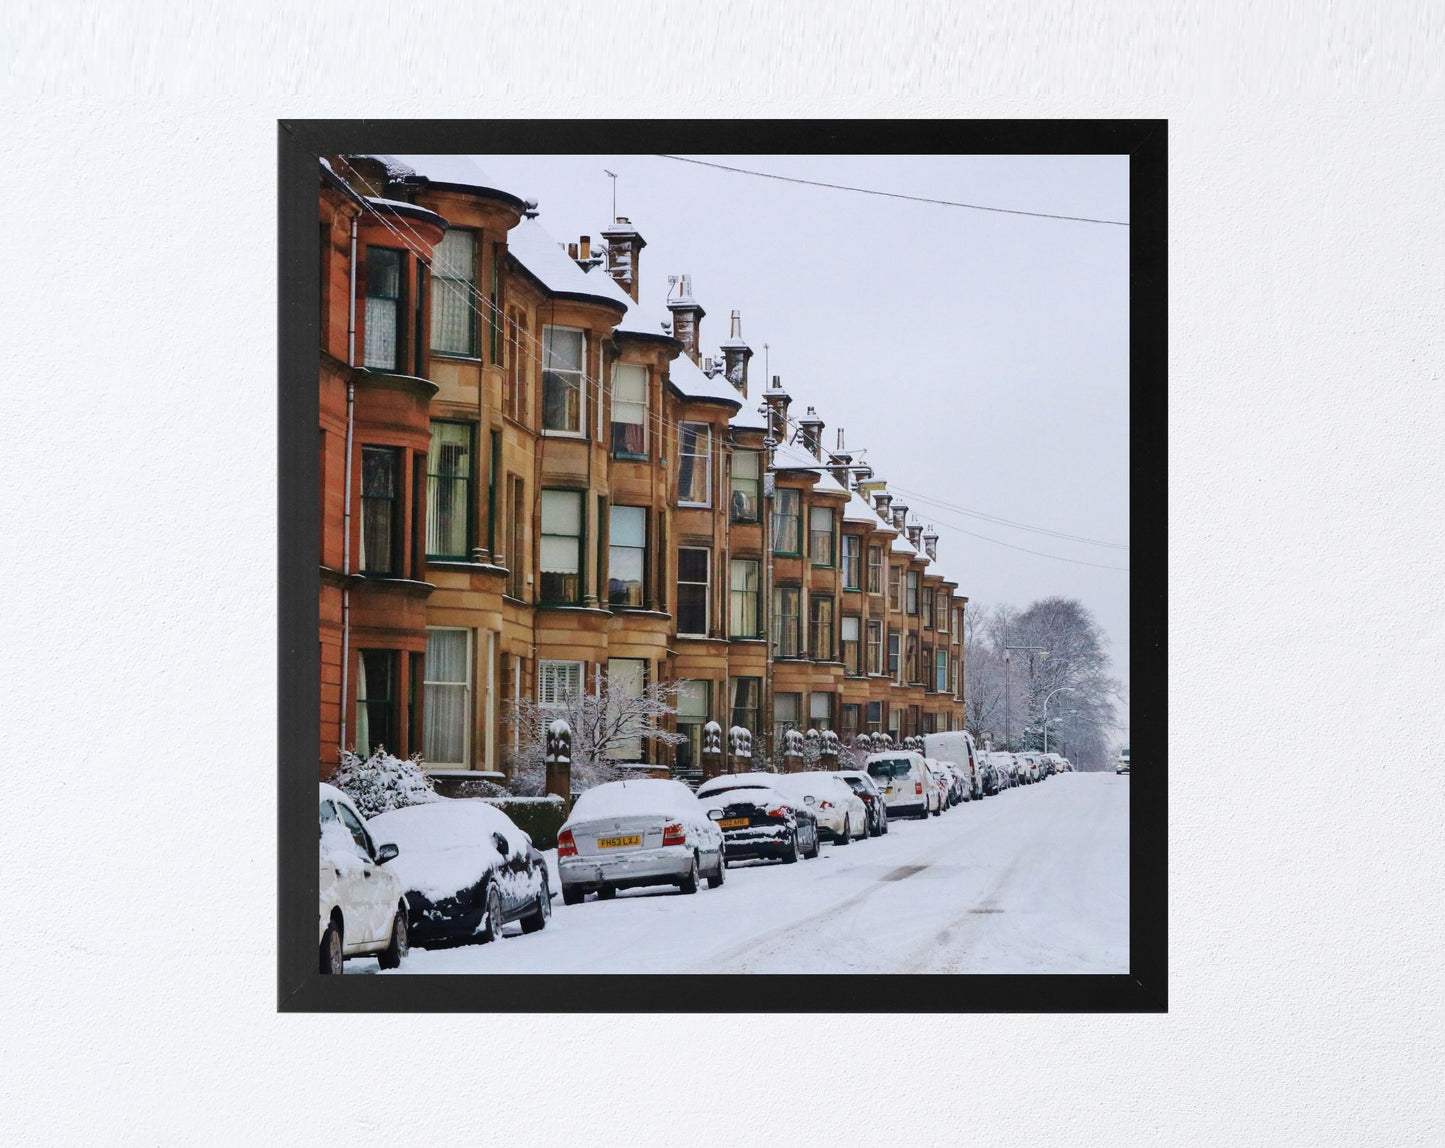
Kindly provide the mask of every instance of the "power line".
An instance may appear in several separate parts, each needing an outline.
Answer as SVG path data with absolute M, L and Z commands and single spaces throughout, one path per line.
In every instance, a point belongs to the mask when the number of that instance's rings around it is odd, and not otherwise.
M 1129 222 L 1095 218 L 1029 211 L 909 195 L 787 176 L 741 168 L 675 155 L 655 153 L 662 158 L 704 166 L 739 174 L 744 174 L 787 182 L 880 196 L 916 202 L 1032 217 L 1129 227 Z
M 947 529 L 984 541 L 1034 555 L 1072 564 L 1121 572 L 1130 573 L 1129 568 L 1119 567 L 1068 558 L 1036 551 L 984 536 L 939 519 L 933 515 L 935 522 Z
M 1110 548 L 1123 551 L 1131 549 L 1128 545 L 1073 535 L 1006 519 L 946 502 L 915 491 L 893 485 L 892 489 L 926 503 L 995 524 L 1054 537 L 1064 540 Z

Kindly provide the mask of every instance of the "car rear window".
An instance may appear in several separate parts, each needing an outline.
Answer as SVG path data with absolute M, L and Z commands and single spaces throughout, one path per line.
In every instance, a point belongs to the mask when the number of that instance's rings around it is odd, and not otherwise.
M 909 776 L 911 762 L 907 759 L 889 759 L 868 763 L 868 772 L 872 777 L 884 779 Z

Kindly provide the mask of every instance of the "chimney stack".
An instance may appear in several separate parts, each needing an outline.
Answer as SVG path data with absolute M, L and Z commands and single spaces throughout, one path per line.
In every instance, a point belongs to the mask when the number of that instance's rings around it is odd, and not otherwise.
M 731 312 L 729 340 L 721 345 L 724 361 L 724 370 L 727 381 L 736 388 L 745 400 L 747 397 L 747 382 L 748 362 L 754 353 L 742 338 L 740 312 L 735 309 Z
M 874 493 L 875 507 L 882 517 L 886 520 L 890 518 L 890 506 L 892 495 L 885 490 L 881 490 Z
M 787 440 L 787 414 L 790 403 L 790 395 L 782 388 L 780 376 L 773 375 L 771 388 L 763 394 L 768 410 L 768 419 L 769 435 L 779 445 Z
M 831 471 L 835 479 L 845 490 L 850 488 L 850 480 L 852 455 L 843 451 L 844 441 L 844 429 L 840 426 L 837 430 L 837 451 L 831 454 L 829 459 Z
M 608 244 L 607 259 L 608 272 L 636 303 L 638 299 L 638 260 L 641 249 L 646 246 L 646 242 L 626 217 L 616 217 L 613 227 L 601 233 L 600 238 Z
M 937 543 L 939 538 L 931 523 L 922 535 L 925 551 L 931 561 L 936 561 L 937 557 Z
M 817 460 L 822 461 L 821 437 L 824 423 L 817 415 L 814 406 L 808 406 L 806 416 L 798 420 L 799 432 L 804 446 Z
M 909 507 L 905 504 L 900 503 L 891 506 L 891 512 L 894 528 L 903 533 L 906 527 L 906 518 Z
M 673 335 L 683 344 L 685 351 L 695 364 L 700 364 L 700 323 L 706 312 L 692 297 L 690 274 L 672 278 L 674 283 L 680 288 L 679 295 L 668 300 L 667 305 L 674 317 Z
M 915 522 L 908 525 L 906 529 L 908 538 L 913 547 L 921 552 L 922 548 L 921 544 L 922 526 Z

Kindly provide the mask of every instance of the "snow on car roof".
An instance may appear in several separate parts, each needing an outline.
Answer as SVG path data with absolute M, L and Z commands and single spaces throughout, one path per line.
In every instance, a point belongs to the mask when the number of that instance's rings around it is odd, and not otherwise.
M 524 849 L 526 836 L 504 812 L 478 799 L 443 799 L 437 802 L 400 808 L 378 815 L 367 824 L 378 846 L 391 842 L 398 847 L 398 856 L 387 865 L 408 892 L 418 891 L 433 901 L 472 886 L 486 870 L 504 861 L 492 842 L 491 833 L 500 832 L 516 850 Z
M 699 797 L 725 790 L 750 787 L 769 788 L 773 775 L 729 774 L 724 774 L 702 783 L 696 791 Z
M 568 826 L 585 821 L 638 814 L 675 812 L 681 814 L 696 815 L 697 808 L 693 793 L 684 785 L 673 780 L 646 778 L 606 783 L 584 791 L 578 798 L 566 822 Z

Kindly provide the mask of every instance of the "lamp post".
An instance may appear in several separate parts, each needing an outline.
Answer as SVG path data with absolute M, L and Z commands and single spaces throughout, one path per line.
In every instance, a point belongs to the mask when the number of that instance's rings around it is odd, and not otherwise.
M 1005 675 L 1006 691 L 1006 739 L 1009 744 L 1009 749 L 1013 748 L 1011 715 L 1011 663 L 1010 652 L 1016 650 L 1025 650 L 1030 651 L 1030 674 L 1031 680 L 1033 673 L 1033 651 L 1042 651 L 1047 655 L 1047 648 L 1040 646 L 1009 646 L 1004 646 L 1006 667 Z
M 1046 695 L 1043 705 L 1043 752 L 1047 754 L 1047 740 L 1048 736 L 1047 723 L 1048 719 L 1047 714 L 1047 708 L 1050 700 L 1057 692 L 1070 692 L 1075 691 L 1073 687 L 1064 686 L 1057 688 Z

